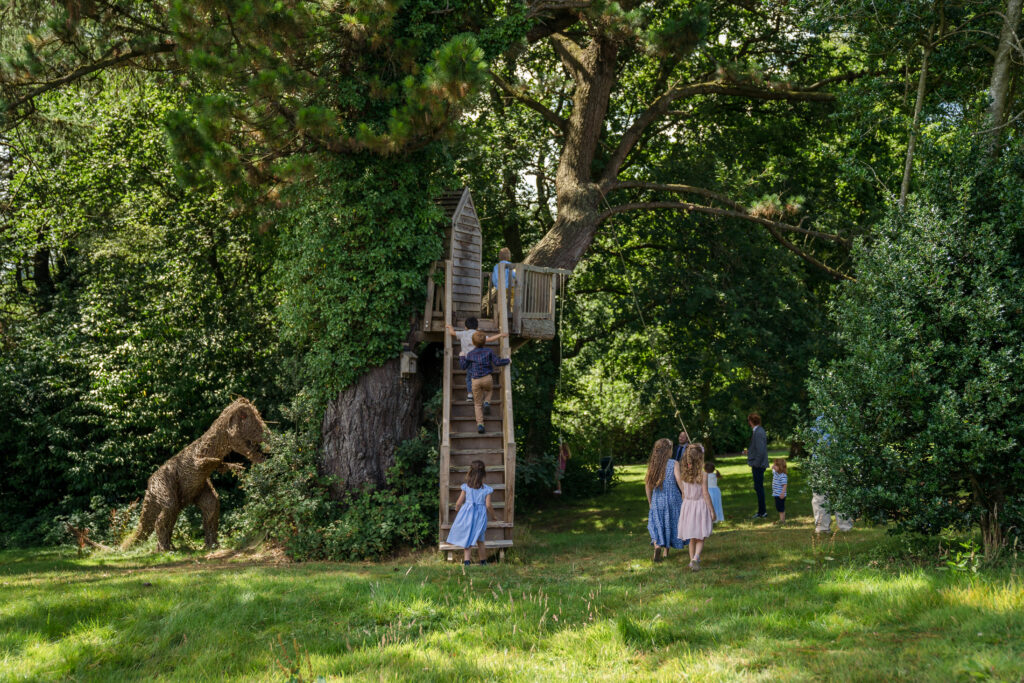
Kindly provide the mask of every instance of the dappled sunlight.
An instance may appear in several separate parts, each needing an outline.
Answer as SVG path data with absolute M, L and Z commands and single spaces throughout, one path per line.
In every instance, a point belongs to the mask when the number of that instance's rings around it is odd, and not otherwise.
M 941 678 L 950 671 L 1007 678 L 1024 676 L 1019 642 L 1024 642 L 1024 608 L 1020 579 L 1006 573 L 965 577 L 924 569 L 885 570 L 869 567 L 860 554 L 884 538 L 882 530 L 858 529 L 848 535 L 819 539 L 805 520 L 782 527 L 742 521 L 717 528 L 706 544 L 702 572 L 689 572 L 687 550 L 673 550 L 666 562 L 652 563 L 640 466 L 623 467 L 629 483 L 577 507 L 565 501 L 531 517 L 530 544 L 513 563 L 465 567 L 425 550 L 376 564 L 297 563 L 284 565 L 234 564 L 196 558 L 71 557 L 57 554 L 26 555 L 13 572 L 0 565 L 0 678 L 26 676 L 38 679 L 148 677 L 184 679 L 279 680 L 280 667 L 297 665 L 306 679 L 497 679 L 678 680 L 683 673 L 698 680 L 790 680 L 901 678 Z M 747 480 L 737 477 L 724 483 L 729 496 L 748 499 Z M 794 486 L 794 508 L 808 505 L 809 493 Z

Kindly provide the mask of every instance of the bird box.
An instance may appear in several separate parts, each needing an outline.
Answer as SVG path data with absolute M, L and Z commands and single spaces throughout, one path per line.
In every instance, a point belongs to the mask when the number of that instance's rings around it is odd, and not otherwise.
M 401 355 L 400 360 L 400 368 L 402 376 L 406 378 L 413 376 L 417 373 L 417 354 L 410 350 L 404 350 Z

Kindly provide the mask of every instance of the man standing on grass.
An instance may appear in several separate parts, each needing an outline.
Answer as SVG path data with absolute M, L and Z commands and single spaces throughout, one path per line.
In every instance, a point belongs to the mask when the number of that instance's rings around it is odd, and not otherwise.
M 686 431 L 681 431 L 678 436 L 678 443 L 674 450 L 672 458 L 677 461 L 680 461 L 689 443 L 689 438 Z
M 768 466 L 767 440 L 765 431 L 761 425 L 761 418 L 758 413 L 753 412 L 748 415 L 747 420 L 752 432 L 749 448 L 744 450 L 749 465 L 751 469 L 754 488 L 758 501 L 758 510 L 751 518 L 767 518 L 764 488 L 764 473 Z

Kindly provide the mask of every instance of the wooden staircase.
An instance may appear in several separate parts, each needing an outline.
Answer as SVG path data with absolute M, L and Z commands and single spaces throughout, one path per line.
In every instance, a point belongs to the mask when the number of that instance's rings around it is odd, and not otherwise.
M 442 433 L 440 463 L 439 547 L 451 561 L 455 551 L 462 549 L 445 542 L 456 514 L 454 506 L 472 460 L 482 460 L 486 467 L 485 483 L 495 490 L 490 499 L 498 520 L 489 520 L 485 540 L 487 549 L 497 549 L 500 558 L 513 543 L 516 451 L 510 369 L 508 365 L 501 367 L 492 397 L 490 415 L 485 416 L 485 433 L 478 433 L 473 403 L 466 399 L 465 372 L 459 367 L 458 352 L 450 335 L 444 334 Z M 446 264 L 443 308 L 445 324 L 452 324 L 453 268 Z M 509 333 L 509 326 L 504 288 L 499 288 L 497 294 L 497 331 Z M 491 344 L 500 357 L 509 358 L 511 350 L 509 337 Z

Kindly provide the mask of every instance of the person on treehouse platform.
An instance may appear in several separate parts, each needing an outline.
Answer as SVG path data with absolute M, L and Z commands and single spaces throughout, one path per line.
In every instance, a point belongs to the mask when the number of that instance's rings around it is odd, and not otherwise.
M 515 290 L 517 281 L 515 272 L 510 262 L 511 256 L 510 248 L 504 247 L 499 252 L 499 263 L 493 267 L 491 278 L 492 285 L 496 291 L 499 286 L 499 282 L 498 271 L 501 264 L 505 264 L 505 282 L 503 283 L 506 291 L 506 305 L 508 310 L 512 310 Z
M 485 433 L 484 416 L 490 414 L 490 402 L 493 391 L 493 379 L 492 374 L 498 367 L 510 364 L 510 359 L 500 358 L 491 349 L 486 347 L 487 337 L 483 331 L 478 331 L 471 336 L 475 348 L 459 358 L 461 368 L 467 371 L 467 376 L 471 378 L 474 409 L 478 433 Z

